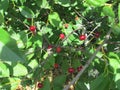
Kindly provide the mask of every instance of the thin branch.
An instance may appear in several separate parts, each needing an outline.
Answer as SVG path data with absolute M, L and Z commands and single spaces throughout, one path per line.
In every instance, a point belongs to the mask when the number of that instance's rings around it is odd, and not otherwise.
M 90 23 L 85 17 L 76 10 L 74 8 L 74 10 L 79 17 L 83 18 L 86 22 Z
M 22 24 L 28 29 L 29 29 L 29 26 L 26 24 L 22 22 L 24 21 L 22 21 L 15 16 L 14 15 L 10 15 Z
M 120 44 L 120 42 L 114 42 L 109 41 L 109 42 L 106 43 L 110 44 Z
M 102 44 L 98 47 L 94 53 L 89 59 L 85 65 L 84 67 L 83 65 L 83 69 L 77 74 L 75 78 L 73 78 L 73 80 L 69 83 L 71 84 L 69 84 L 62 90 L 68 90 L 70 86 L 74 84 L 77 80 L 79 80 L 80 77 L 86 69 L 94 59 L 96 56 L 96 55 L 98 52 L 107 41 L 108 40 L 112 30 L 110 30 L 107 34 L 105 39 Z
M 91 34 L 97 29 L 98 29 L 99 26 L 100 28 L 101 23 L 99 23 L 89 34 L 87 37 L 87 38 L 90 37 Z

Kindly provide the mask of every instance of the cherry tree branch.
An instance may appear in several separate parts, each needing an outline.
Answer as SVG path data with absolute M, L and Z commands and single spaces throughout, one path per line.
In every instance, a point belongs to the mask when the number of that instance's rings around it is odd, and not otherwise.
M 102 47 L 108 40 L 110 36 L 112 30 L 110 28 L 110 30 L 107 34 L 104 41 L 103 42 L 96 50 L 92 56 L 91 56 L 87 62 L 83 67 L 83 69 L 79 72 L 78 73 L 74 79 L 73 77 L 73 80 L 69 83 L 71 84 L 69 84 L 62 90 L 68 90 L 70 86 L 74 84 L 77 80 L 79 80 L 80 77 L 86 69 L 94 59 L 96 56 L 96 55 L 98 52 Z

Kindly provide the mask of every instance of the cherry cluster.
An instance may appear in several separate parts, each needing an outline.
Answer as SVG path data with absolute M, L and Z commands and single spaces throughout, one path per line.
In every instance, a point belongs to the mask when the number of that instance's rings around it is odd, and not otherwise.
M 34 35 L 36 31 L 36 26 L 32 25 L 34 26 L 30 26 L 29 29 Z M 87 39 L 87 36 L 84 34 L 80 35 L 79 36 L 79 40 L 83 41 Z M 60 33 L 59 36 L 59 40 L 63 40 L 67 38 L 64 33 Z M 68 68 L 68 73 L 71 74 L 75 73 L 76 69 L 75 71 L 75 68 L 71 67 Z M 100 33 L 99 32 L 95 32 L 94 35 L 95 38 L 99 38 L 100 37 Z M 62 47 L 58 46 L 56 48 L 56 52 L 59 53 L 60 53 L 62 49 L 60 48 Z M 83 66 L 82 65 L 78 67 L 77 68 L 77 72 L 80 72 L 82 70 Z M 43 87 L 43 83 L 39 82 L 37 85 L 38 88 L 42 88 Z M 55 69 L 57 69 L 61 66 L 57 63 L 55 63 L 54 66 Z M 51 49 L 54 47 L 52 45 L 48 45 L 47 49 Z M 66 24 L 63 26 L 67 29 L 69 25 L 70 24 Z M 77 17 L 76 19 L 78 19 Z

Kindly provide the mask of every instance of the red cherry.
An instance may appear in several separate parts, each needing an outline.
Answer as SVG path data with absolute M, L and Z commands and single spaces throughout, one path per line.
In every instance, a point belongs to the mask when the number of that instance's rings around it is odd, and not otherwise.
M 52 49 L 52 45 L 50 45 L 46 48 L 48 49 Z
M 59 66 L 59 64 L 55 63 L 54 66 L 54 68 L 58 68 Z
M 61 47 L 57 47 L 56 50 L 57 53 L 60 53 L 61 51 Z
M 86 36 L 84 35 L 80 35 L 79 38 L 81 40 L 85 40 L 86 38 Z
M 74 73 L 75 69 L 74 71 L 74 68 L 70 67 L 72 68 L 68 68 L 68 72 L 71 74 Z
M 60 40 L 61 39 L 64 39 L 65 37 L 65 35 L 63 33 L 59 35 Z
M 82 70 L 82 66 L 79 66 L 78 68 L 77 66 L 77 70 L 78 72 Z
M 65 23 L 67 24 L 64 24 L 64 27 L 67 29 L 69 25 L 69 24 Z
M 43 86 L 43 84 L 39 82 L 37 86 L 39 87 L 37 88 L 42 88 Z
M 95 32 L 95 37 L 98 38 L 100 37 L 100 33 L 99 32 Z
M 36 26 L 30 26 L 29 29 L 30 31 L 34 32 L 36 30 Z

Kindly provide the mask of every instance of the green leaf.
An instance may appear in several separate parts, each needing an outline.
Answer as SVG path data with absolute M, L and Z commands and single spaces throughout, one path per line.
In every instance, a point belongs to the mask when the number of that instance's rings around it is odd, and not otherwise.
M 15 33 L 10 36 L 17 41 L 17 44 L 18 48 L 25 48 L 26 42 L 27 44 L 27 38 L 28 40 L 27 35 L 28 34 L 24 31 L 20 31 L 19 33 Z
M 108 87 L 109 81 L 109 77 L 107 75 L 106 77 L 102 74 L 95 79 L 95 80 L 90 83 L 90 90 L 106 90 L 107 85 Z
M 117 36 L 119 36 L 120 34 L 120 24 L 116 24 L 118 25 L 113 25 L 112 28 L 112 32 Z
M 110 17 L 115 18 L 115 14 L 111 6 L 104 6 L 103 8 L 103 12 L 105 16 L 109 16 Z
M 27 68 L 23 65 L 19 63 L 17 63 L 13 68 L 13 76 L 25 76 L 28 72 Z
M 44 85 L 43 88 L 39 89 L 42 90 L 51 90 L 50 86 L 50 82 L 48 78 L 46 79 L 45 80 L 43 84 Z
M 119 24 L 120 22 L 120 4 L 119 2 L 118 9 L 118 14 Z
M 118 55 L 112 52 L 110 52 L 109 55 L 109 65 L 113 68 L 114 72 L 114 80 L 116 84 L 117 88 L 119 88 L 120 90 L 120 59 Z
M 50 9 L 50 8 L 49 4 L 47 0 L 36 0 L 36 4 L 40 7 L 46 9 Z
M 4 30 L 1 28 L 0 29 L 0 48 L 1 46 L 0 51 L 0 58 L 1 60 L 13 62 L 22 61 L 24 60 L 20 53 L 19 52 L 17 45 L 15 40 L 11 38 L 9 34 Z
M 0 3 L 0 11 L 4 11 L 5 12 L 8 8 L 9 4 L 9 0 L 1 0 Z
M 102 52 L 99 52 L 95 55 L 99 58 L 102 58 L 103 54 Z
M 70 23 L 68 28 L 63 31 L 65 31 L 65 35 L 70 37 L 67 38 L 67 41 L 70 43 L 76 39 L 76 37 L 72 34 L 69 33 L 73 32 L 73 26 L 72 28 L 73 24 Z M 70 35 L 69 36 L 69 34 L 70 34 Z
M 67 60 L 63 60 L 65 61 L 62 61 L 61 68 L 63 73 L 66 73 L 67 69 L 68 71 L 69 65 L 69 64 Z
M 7 68 L 6 64 L 4 64 L 1 60 L 0 62 L 0 78 L 3 77 L 9 77 L 10 72 L 8 66 Z
M 23 5 L 26 1 L 27 0 L 20 0 L 20 3 Z
M 118 60 L 120 59 L 118 55 L 117 54 L 113 52 L 109 52 L 109 56 L 108 54 L 109 58 L 119 59 Z
M 18 32 L 19 38 L 23 45 L 24 48 L 26 44 L 28 39 L 27 34 L 27 32 L 23 31 L 21 31 L 19 33 Z
M 113 69 L 115 74 L 120 72 L 117 72 L 118 69 L 120 69 L 119 65 L 120 67 L 120 63 L 119 59 L 111 58 L 109 58 L 109 62 L 110 66 L 112 66 Z
M 53 81 L 53 87 L 54 85 L 53 89 L 54 88 L 53 90 L 58 90 L 55 88 L 58 88 L 60 90 L 61 87 L 61 90 L 63 89 L 64 84 L 66 80 L 66 75 L 60 75 L 56 77 L 55 78 Z
M 115 82 L 118 89 L 120 89 L 120 74 L 118 73 L 119 74 L 115 74 Z
M 48 19 L 51 25 L 53 25 L 55 27 L 59 27 L 61 21 L 58 13 L 57 12 L 53 12 L 49 14 Z
M 18 78 L 13 78 L 9 77 L 11 78 L 3 78 L 2 82 L 1 80 L 2 86 L 0 89 L 5 90 L 16 90 L 17 87 L 18 89 L 18 85 L 19 85 L 21 80 Z
M 41 48 L 42 48 L 42 37 L 41 33 L 37 33 L 35 36 L 34 35 L 32 39 L 31 39 L 33 43 L 34 41 L 34 46 L 36 47 L 37 46 Z
M 4 23 L 4 16 L 0 11 L 0 24 Z
M 119 69 L 120 63 L 118 59 L 110 58 L 109 59 L 110 67 L 111 65 L 114 70 L 114 73 L 117 73 L 117 69 Z
M 30 67 L 33 69 L 37 67 L 38 65 L 38 63 L 36 59 L 33 60 L 32 59 L 28 65 Z
M 105 4 L 108 0 L 86 0 L 87 4 L 88 4 L 92 6 L 101 6 Z
M 27 18 L 34 18 L 35 16 L 33 11 L 29 8 L 25 6 L 21 6 L 20 8 L 19 6 L 19 9 L 22 15 Z
M 53 55 L 49 56 L 49 57 L 47 61 L 44 66 L 45 69 L 50 69 L 50 67 L 54 66 L 55 60 L 54 56 Z
M 59 4 L 60 4 L 60 5 L 65 7 L 69 7 L 71 2 L 70 0 L 55 0 L 56 2 L 54 3 Z
M 81 65 L 80 60 L 76 59 L 72 61 L 72 64 L 73 68 L 76 68 L 80 66 Z
M 84 83 L 85 82 L 79 81 L 78 82 L 75 86 L 75 90 L 88 90 L 88 89 Z

